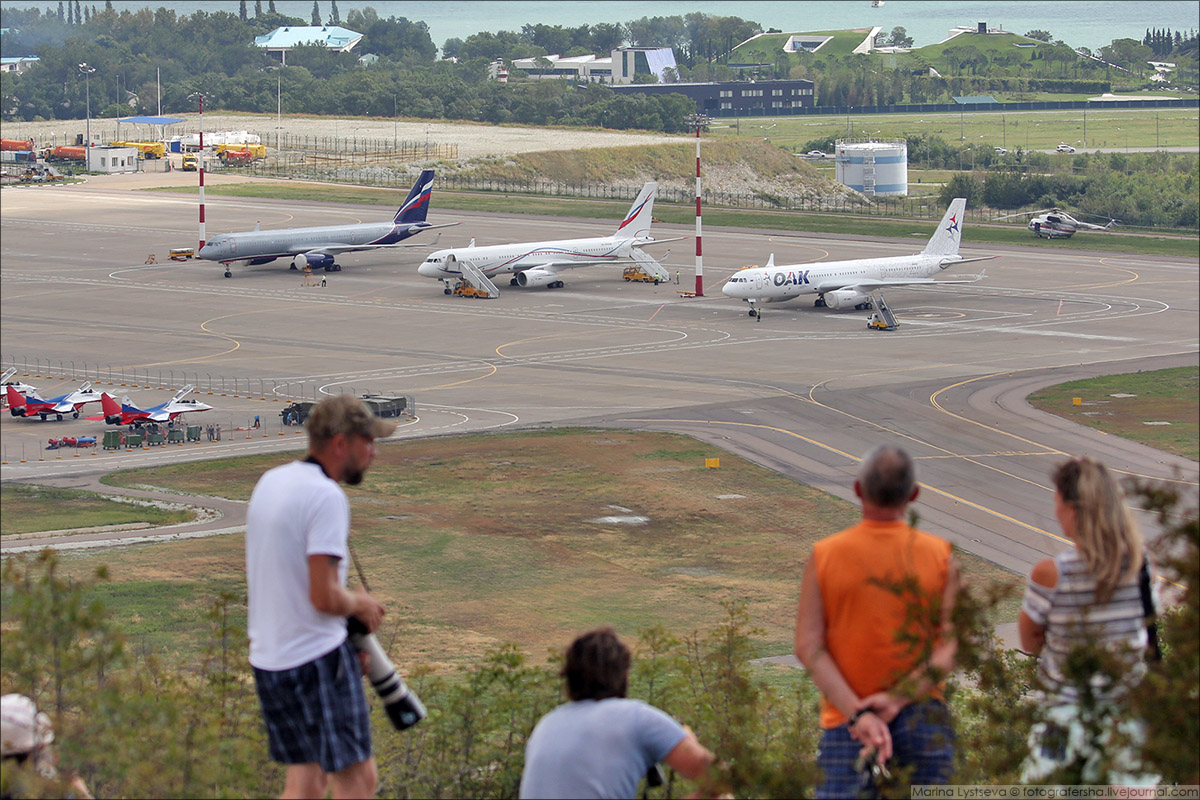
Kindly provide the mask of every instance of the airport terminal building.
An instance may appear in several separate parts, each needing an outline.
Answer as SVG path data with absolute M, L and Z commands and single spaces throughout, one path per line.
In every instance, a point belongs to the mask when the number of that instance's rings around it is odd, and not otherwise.
M 814 107 L 814 82 L 807 80 L 766 80 L 765 81 L 614 85 L 612 90 L 623 93 L 668 94 L 676 93 L 685 95 L 696 102 L 697 112 L 713 116 L 780 115 L 792 114 L 795 109 Z

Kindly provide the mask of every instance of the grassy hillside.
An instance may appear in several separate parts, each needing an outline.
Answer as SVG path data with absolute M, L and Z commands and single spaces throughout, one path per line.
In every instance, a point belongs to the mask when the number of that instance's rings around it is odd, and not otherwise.
M 684 140 L 676 145 L 652 145 L 527 153 L 509 157 L 476 160 L 457 170 L 447 169 L 444 174 L 502 181 L 552 182 L 566 184 L 594 183 L 639 185 L 648 180 L 659 181 L 662 193 L 694 189 L 695 150 L 693 141 Z M 741 193 L 750 190 L 768 191 L 776 194 L 838 198 L 850 196 L 850 191 L 832 180 L 832 175 L 757 137 L 753 140 L 728 138 L 718 141 L 706 140 L 703 147 L 704 183 L 707 191 Z
M 789 33 L 770 33 L 755 37 L 743 43 L 733 50 L 729 58 L 729 64 L 750 63 L 774 63 L 776 57 L 782 55 L 794 59 L 794 54 L 783 54 L 782 49 L 789 37 L 797 33 L 802 33 L 806 36 L 833 36 L 832 41 L 827 42 L 817 51 L 818 55 L 827 56 L 831 55 L 838 56 L 850 55 L 863 41 L 870 32 L 871 28 L 843 30 L 793 32 Z

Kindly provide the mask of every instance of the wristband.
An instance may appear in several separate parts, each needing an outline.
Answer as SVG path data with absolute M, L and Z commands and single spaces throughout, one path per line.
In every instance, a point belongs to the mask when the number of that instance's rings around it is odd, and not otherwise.
M 864 708 L 857 711 L 849 717 L 848 728 L 853 728 L 859 719 L 864 715 L 870 713 L 874 713 L 872 709 L 868 708 Z

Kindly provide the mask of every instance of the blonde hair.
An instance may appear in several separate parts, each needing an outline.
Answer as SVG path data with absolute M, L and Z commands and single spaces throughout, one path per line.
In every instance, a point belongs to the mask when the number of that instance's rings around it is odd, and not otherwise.
M 1101 602 L 1107 601 L 1118 583 L 1135 575 L 1141 568 L 1143 556 L 1142 541 L 1121 487 L 1106 467 L 1099 462 L 1085 456 L 1061 464 L 1053 474 L 1053 481 L 1061 498 L 1076 510 L 1074 538 L 1078 550 L 1097 585 L 1096 599 Z

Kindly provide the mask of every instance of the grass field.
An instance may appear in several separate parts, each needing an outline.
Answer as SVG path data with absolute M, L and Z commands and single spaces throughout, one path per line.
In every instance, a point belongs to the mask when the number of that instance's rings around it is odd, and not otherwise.
M 834 233 L 861 235 L 866 223 L 872 235 L 912 240 L 930 235 L 936 220 L 901 220 L 826 213 L 744 210 L 709 207 L 703 212 L 706 225 L 739 228 L 793 231 L 797 233 Z M 961 239 L 968 244 L 1038 245 L 1059 250 L 1094 250 L 1194 258 L 1198 249 L 1195 236 L 1103 234 L 1103 238 L 1081 235 L 1064 240 L 1035 240 L 1019 220 L 1014 225 L 966 225 Z M 393 207 L 394 189 L 387 189 L 281 181 L 206 186 L 207 194 L 348 203 L 378 204 Z M 538 215 L 620 220 L 629 207 L 627 201 L 579 200 L 565 197 L 545 198 L 522 196 L 519 213 Z M 433 214 L 437 208 L 515 214 L 512 194 L 436 191 Z M 679 224 L 695 223 L 694 207 L 658 202 L 655 206 L 656 220 Z M 197 188 L 174 188 L 172 192 L 196 192 Z
M 384 445 L 364 485 L 349 490 L 354 523 L 353 544 L 373 590 L 390 607 L 388 636 L 397 635 L 406 659 L 437 667 L 469 663 L 496 642 L 514 642 L 536 658 L 588 626 L 609 622 L 627 635 L 659 622 L 677 636 L 711 628 L 721 617 L 721 600 L 744 599 L 754 624 L 764 630 L 757 647 L 763 656 L 790 652 L 799 578 L 813 541 L 856 520 L 855 507 L 690 438 L 665 434 L 574 429 L 533 433 L 437 438 Z M 106 562 L 115 578 L 103 591 L 115 614 L 145 646 L 188 652 L 200 632 L 205 599 L 220 589 L 242 587 L 243 536 L 232 535 L 68 556 L 68 568 L 83 576 Z M 264 456 L 115 474 L 110 483 L 157 485 L 184 491 L 246 499 L 262 470 L 290 456 Z M 972 583 L 1017 582 L 1020 577 L 965 554 L 964 567 Z M 644 525 L 602 521 L 606 516 L 646 516 Z M 720 469 L 705 469 L 705 458 L 720 457 Z M 1015 620 L 1016 599 L 1002 612 Z
M 151 506 L 114 501 L 96 493 L 69 489 L 61 489 L 21 484 L 6 484 L 0 487 L 0 535 L 71 529 L 98 526 L 143 523 L 159 526 L 189 521 L 195 516 L 187 511 L 162 509 Z
M 972 111 L 940 113 L 787 117 L 717 120 L 711 130 L 714 136 L 751 136 L 769 139 L 772 143 L 799 152 L 808 141 L 833 136 L 855 138 L 898 138 L 913 134 L 936 135 L 950 142 L 958 142 L 988 148 L 1051 150 L 1061 143 L 1084 146 L 1086 116 L 1086 146 L 1110 149 L 1168 147 L 1197 147 L 1200 143 L 1197 109 L 1152 109 L 1086 110 L 1061 111 Z M 913 160 L 909 168 L 920 168 L 919 161 Z
M 1032 394 L 1028 400 L 1035 407 L 1108 433 L 1125 437 L 1194 460 L 1200 459 L 1200 374 L 1194 366 L 1172 369 L 1105 376 L 1055 385 Z M 1075 406 L 1072 398 L 1080 398 L 1083 404 Z

